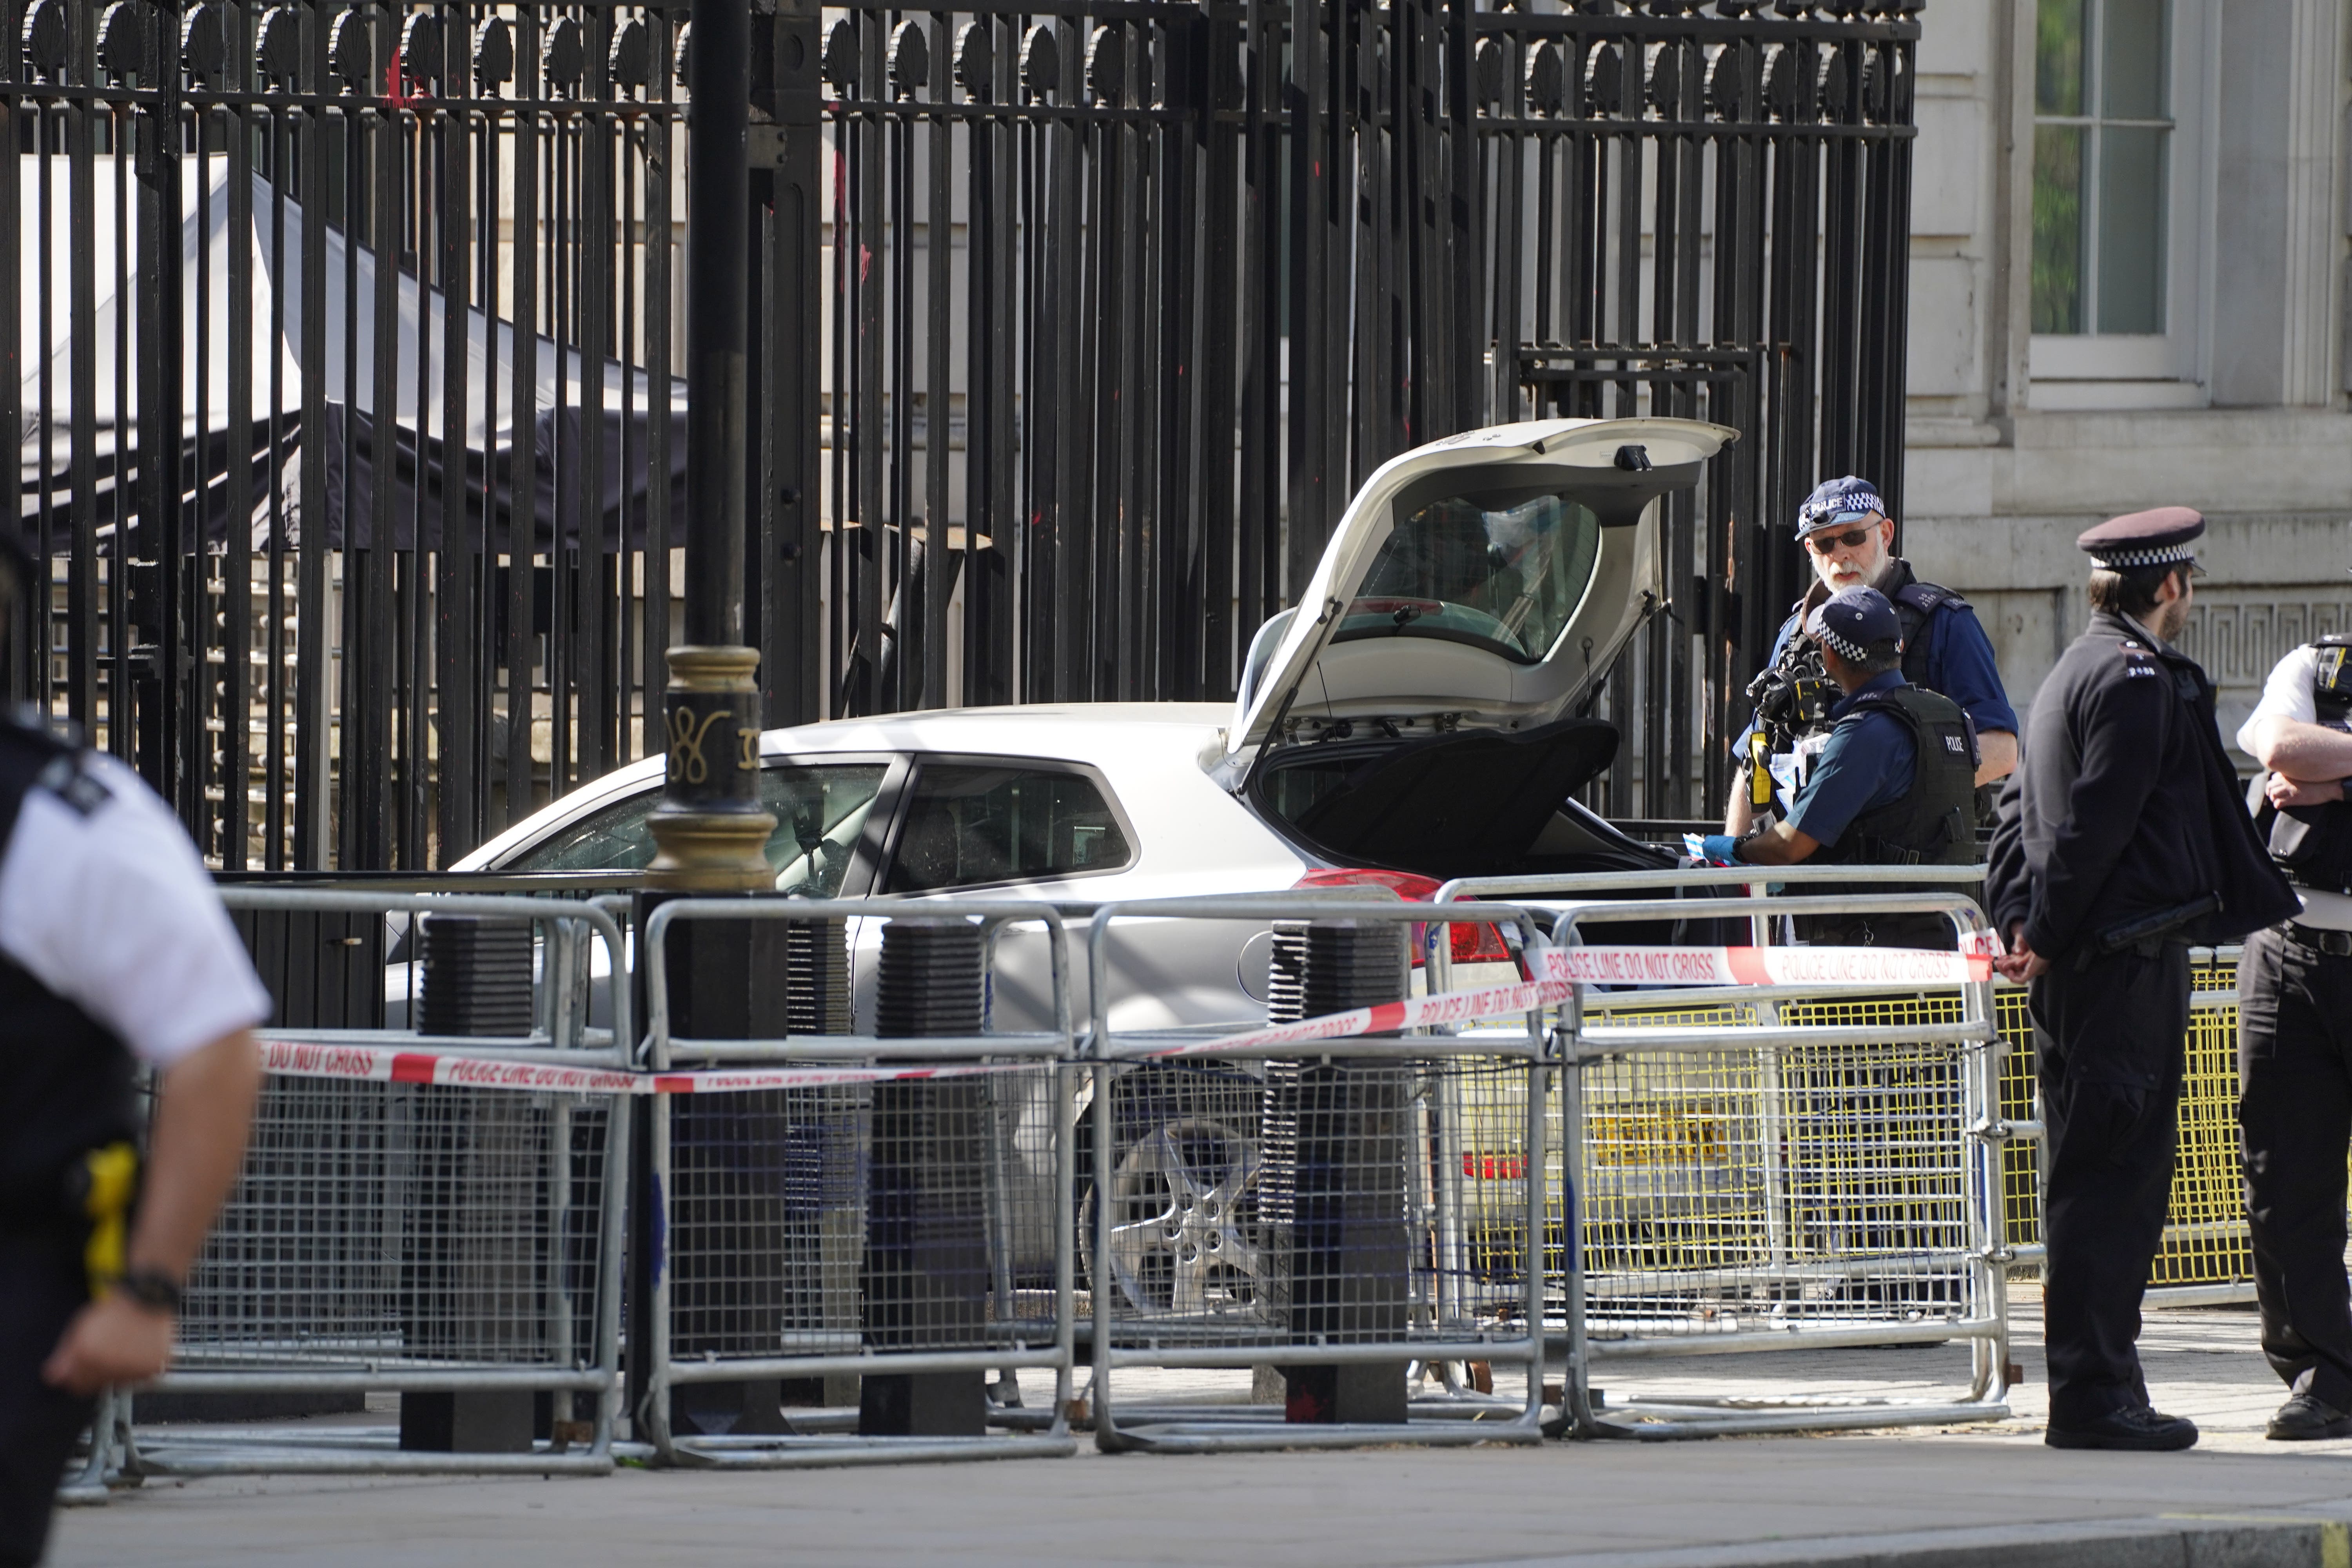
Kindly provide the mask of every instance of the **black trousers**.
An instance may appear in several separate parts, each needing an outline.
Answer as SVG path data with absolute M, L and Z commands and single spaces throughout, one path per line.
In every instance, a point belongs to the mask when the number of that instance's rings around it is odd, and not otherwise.
M 2031 994 L 2044 1120 L 2045 1236 L 2048 1248 L 2044 1313 L 2053 1426 L 2078 1426 L 2111 1411 L 2148 1404 L 2136 1346 L 2147 1274 L 2166 1220 L 2174 1163 L 2189 999 L 2187 949 L 2168 943 L 2147 954 L 2128 951 L 2077 969 L 2067 960 L 2033 983 Z
M 2275 927 L 2250 937 L 2240 968 L 2240 1111 L 2242 1145 L 2263 1352 L 2274 1370 L 2296 1393 L 2306 1393 L 2340 1410 L 2352 1410 L 2352 1291 L 2345 1269 L 2347 1138 L 2352 1138 L 2352 957 L 2329 956 Z
M 41 1381 L 40 1371 L 68 1321 L 87 1299 L 83 1267 L 71 1244 L 46 1237 L 0 1233 L 0 1568 L 29 1568 L 43 1555 L 55 1495 L 77 1436 L 90 1417 L 93 1401 L 66 1394 Z

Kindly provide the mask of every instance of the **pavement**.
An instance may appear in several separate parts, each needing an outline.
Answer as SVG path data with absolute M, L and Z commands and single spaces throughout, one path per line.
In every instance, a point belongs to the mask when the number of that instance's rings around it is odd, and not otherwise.
M 314 1563 L 352 1568 L 486 1563 L 506 1568 L 582 1564 L 929 1563 L 1576 1564 L 1576 1568 L 1726 1568 L 1732 1564 L 2139 1568 L 2352 1568 L 2352 1441 L 2293 1446 L 2266 1442 L 2261 1431 L 2284 1393 L 2258 1353 L 2250 1309 L 2153 1310 L 2141 1345 L 2156 1402 L 2204 1429 L 2200 1447 L 2181 1455 L 2071 1454 L 2045 1447 L 2036 1300 L 2020 1291 L 2016 1353 L 2031 1380 L 2013 1392 L 2011 1420 L 1993 1425 L 1662 1444 L 1618 1442 L 1199 1457 L 1100 1456 L 1086 1442 L 1076 1459 L 834 1470 L 714 1473 L 625 1469 L 606 1478 L 537 1479 L 293 1478 L 158 1480 L 60 1516 L 54 1568 L 152 1563 L 194 1568 Z M 1930 1393 L 1965 1379 L 1966 1351 L 1952 1347 L 1694 1358 L 1640 1368 L 1642 1391 Z M 1180 1391 L 1211 1398 L 1241 1396 L 1192 1373 Z

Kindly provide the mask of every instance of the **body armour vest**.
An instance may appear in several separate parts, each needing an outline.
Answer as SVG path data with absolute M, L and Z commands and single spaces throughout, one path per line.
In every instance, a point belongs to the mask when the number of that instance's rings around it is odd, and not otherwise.
M 1827 710 L 1840 694 L 1828 676 L 1818 645 L 1801 631 L 1789 638 L 1765 677 L 1749 689 L 1752 697 L 1762 688 L 1778 688 L 1778 695 L 1760 699 L 1758 712 L 1767 757 L 1815 753 L 1833 726 Z M 1968 602 L 1950 589 L 1914 579 L 1908 563 L 1898 559 L 1886 595 L 1897 616 L 1903 647 L 1900 669 L 1912 688 L 1933 689 L 1927 678 L 1928 623 L 1940 605 L 1967 606 Z M 1772 782 L 1775 813 L 1787 816 L 1791 803 L 1790 780 L 1775 776 Z
M 2352 894 L 2352 803 L 2341 801 L 2283 811 L 2271 804 L 2263 790 L 2267 775 L 2256 778 L 2249 795 L 2260 831 L 2273 859 L 2295 884 L 2317 889 Z M 2339 731 L 2352 731 L 2352 636 L 2333 633 L 2312 643 L 2318 655 L 2313 691 L 2317 723 Z
M 1933 689 L 1927 678 L 1927 626 L 1936 611 L 1945 604 L 1965 608 L 1969 602 L 1950 589 L 1916 580 L 1907 563 L 1897 559 L 1893 581 L 1884 592 L 1896 614 L 1903 645 L 1901 670 L 1911 686 Z M 1790 681 L 1813 682 L 1824 697 L 1819 711 L 1795 715 L 1786 723 L 1768 724 L 1767 733 L 1771 751 L 1781 752 L 1810 734 L 1825 734 L 1832 726 L 1826 715 L 1827 701 L 1835 700 L 1837 689 L 1829 679 L 1817 642 L 1800 631 L 1785 643 L 1773 668 Z
M 1906 686 L 1861 697 L 1839 721 L 1847 722 L 1866 712 L 1886 712 L 1906 726 L 1915 742 L 1912 787 L 1897 800 L 1855 816 L 1835 846 L 1825 846 L 1815 858 L 1821 864 L 1958 865 L 1974 863 L 1978 850 L 1974 825 L 1976 748 L 1972 726 L 1965 712 L 1950 700 L 1923 688 Z
M 79 1225 L 67 1180 L 87 1152 L 114 1142 L 136 1140 L 135 1063 L 122 1039 L 71 1001 L 55 993 L 12 957 L 0 952 L 0 1225 L 13 1231 L 72 1230 Z M 85 772 L 76 750 L 44 733 L 0 719 L 0 857 L 5 857 L 25 797 L 35 789 L 47 790 L 78 811 L 94 811 L 110 797 L 103 784 Z

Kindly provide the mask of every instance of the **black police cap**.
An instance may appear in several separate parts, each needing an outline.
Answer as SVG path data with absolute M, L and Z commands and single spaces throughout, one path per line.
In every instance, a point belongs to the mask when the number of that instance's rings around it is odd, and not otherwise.
M 2077 545 L 2098 568 L 2112 570 L 2180 564 L 2195 560 L 2195 543 L 2207 530 L 2202 514 L 2186 507 L 2172 505 L 2115 517 L 2078 535 Z

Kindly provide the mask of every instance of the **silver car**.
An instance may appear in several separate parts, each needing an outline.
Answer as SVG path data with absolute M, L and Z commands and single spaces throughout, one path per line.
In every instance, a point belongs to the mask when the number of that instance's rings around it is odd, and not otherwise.
M 1613 759 L 1618 731 L 1572 711 L 1663 595 L 1657 499 L 1689 487 L 1734 431 L 1689 420 L 1541 421 L 1466 432 L 1392 458 L 1355 496 L 1298 603 L 1257 632 L 1235 703 L 1068 704 L 899 714 L 770 731 L 761 737 L 761 795 L 779 823 L 767 848 L 779 890 L 817 897 L 988 897 L 1084 904 L 1370 881 L 1417 897 L 1455 876 L 1664 868 L 1675 858 L 1624 836 L 1570 798 Z M 1127 1075 L 1114 1105 L 1113 1258 L 1108 1261 L 1130 1310 L 1193 1318 L 1258 1311 L 1256 1084 L 1244 1070 L 1150 1069 Z M 1072 931 L 1073 1010 L 1117 1031 L 1263 1021 L 1271 931 L 1238 921 L 1133 921 L 1114 928 L 1106 998 L 1086 996 L 1081 921 Z M 660 799 L 663 759 L 651 757 L 574 792 L 467 856 L 457 870 L 593 871 L 644 868 L 655 852 L 646 819 Z M 1045 933 L 1034 925 L 1000 940 L 991 1018 L 1002 1030 L 1047 1026 L 1052 998 Z M 1051 1215 L 1047 1107 L 1008 1107 L 1005 1128 L 1022 1215 Z M 870 1033 L 879 920 L 860 921 L 850 934 L 858 1031 Z M 1221 1229 L 1213 1247 L 1168 1220 L 1202 1193 L 1216 1196 Z M 1470 965 L 1508 958 L 1490 934 L 1457 926 L 1453 957 Z M 1051 1258 L 1051 1232 L 1024 1225 L 1014 1250 L 1031 1265 Z
M 1544 420 L 1472 431 L 1417 448 L 1383 464 L 1351 501 L 1297 609 L 1274 616 L 1253 640 L 1236 702 L 1018 706 L 849 719 L 765 732 L 761 795 L 780 824 L 768 847 L 779 890 L 824 897 L 977 896 L 1083 902 L 1260 891 L 1367 879 L 1414 895 L 1450 877 L 1518 871 L 1647 868 L 1674 861 L 1612 827 L 1570 798 L 1614 757 L 1619 735 L 1608 721 L 1568 716 L 1663 595 L 1656 499 L 1696 484 L 1701 468 L 1735 432 L 1686 419 Z M 1267 938 L 1241 925 L 1190 921 L 1121 929 L 1099 1021 L 1119 1030 L 1262 1019 Z M 579 871 L 642 868 L 654 854 L 646 819 L 659 799 L 663 760 L 656 756 L 576 790 L 467 855 L 456 869 Z M 992 1005 L 997 1027 L 1040 1027 L 1049 1015 L 1043 938 L 1034 931 L 1002 949 Z M 851 939 L 861 1028 L 868 1022 L 878 921 L 862 921 Z

